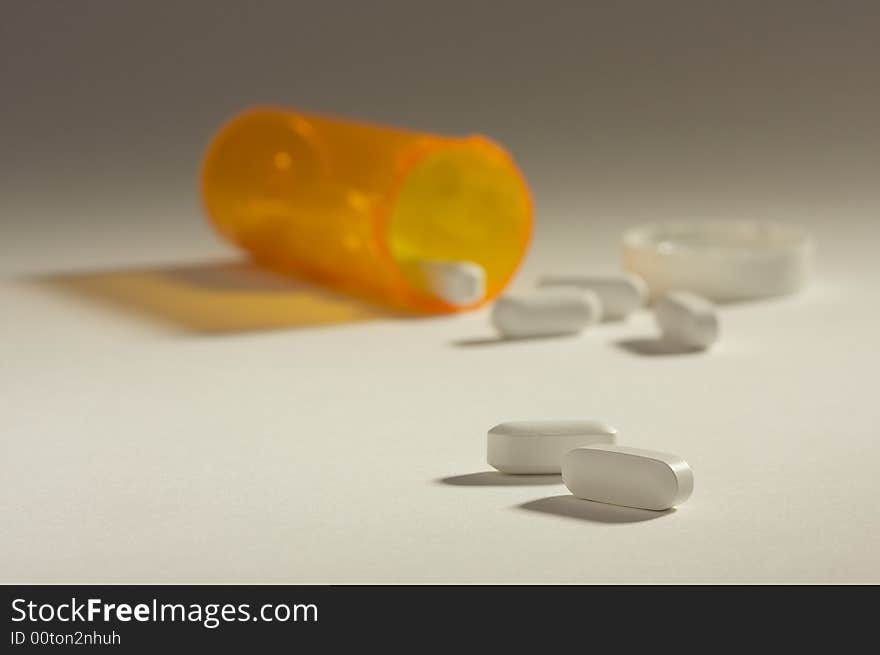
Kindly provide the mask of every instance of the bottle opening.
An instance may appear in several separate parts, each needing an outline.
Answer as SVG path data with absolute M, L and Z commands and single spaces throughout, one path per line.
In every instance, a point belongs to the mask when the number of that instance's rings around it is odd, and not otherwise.
M 532 208 L 529 192 L 523 177 L 511 159 L 501 148 L 480 137 L 471 137 L 433 147 L 415 160 L 404 173 L 390 206 L 387 225 L 387 244 L 400 274 L 401 284 L 414 303 L 426 309 L 451 311 L 478 306 L 497 296 L 511 279 L 527 249 L 531 234 Z M 474 301 L 453 305 L 427 288 L 417 262 L 442 262 L 481 267 L 484 272 L 484 292 Z

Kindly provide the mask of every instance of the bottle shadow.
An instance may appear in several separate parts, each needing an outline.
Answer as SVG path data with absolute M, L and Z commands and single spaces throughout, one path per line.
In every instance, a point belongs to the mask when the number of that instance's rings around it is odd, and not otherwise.
M 226 334 L 265 330 L 337 325 L 395 317 L 393 312 L 355 297 L 332 292 L 305 281 L 263 269 L 247 260 L 228 260 L 179 265 L 73 272 L 30 277 L 26 281 L 50 290 L 99 304 L 119 312 L 160 323 L 175 330 L 195 334 Z
M 473 486 L 477 487 L 496 486 L 537 486 L 557 484 L 562 485 L 561 475 L 509 475 L 494 471 L 483 471 L 473 473 L 446 477 L 436 480 L 437 483 L 453 486 Z
M 676 512 L 675 508 L 662 511 L 656 511 L 612 505 L 580 499 L 570 494 L 542 498 L 515 506 L 519 509 L 586 521 L 590 522 L 612 524 L 633 523 L 654 520 Z

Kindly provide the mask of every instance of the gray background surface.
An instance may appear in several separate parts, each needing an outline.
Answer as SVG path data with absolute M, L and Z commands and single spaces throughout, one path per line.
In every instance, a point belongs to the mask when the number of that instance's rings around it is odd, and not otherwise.
M 546 581 L 880 581 L 878 486 L 878 230 L 880 151 L 880 13 L 872 2 L 464 3 L 387 2 L 255 3 L 3 2 L 0 24 L 0 386 L 0 516 L 0 579 L 7 581 L 541 582 Z M 649 314 L 572 339 L 493 345 L 485 314 L 410 321 L 253 270 L 211 232 L 198 207 L 194 181 L 202 149 L 219 123 L 240 108 L 264 101 L 453 134 L 483 131 L 509 146 L 531 181 L 538 209 L 534 247 L 515 286 L 527 288 L 542 271 L 615 270 L 619 230 L 641 221 L 683 217 L 780 219 L 800 222 L 816 232 L 820 253 L 815 283 L 798 298 L 723 308 L 723 342 L 706 356 L 645 356 L 631 342 L 654 334 Z M 676 513 L 658 517 L 569 502 L 555 479 L 514 486 L 484 472 L 485 430 L 504 419 L 594 416 L 615 424 L 628 444 L 680 453 L 695 467 L 696 495 Z

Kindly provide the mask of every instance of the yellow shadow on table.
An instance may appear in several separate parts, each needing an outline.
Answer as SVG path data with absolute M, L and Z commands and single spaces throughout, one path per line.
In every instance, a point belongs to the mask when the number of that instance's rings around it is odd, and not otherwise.
M 52 289 L 106 305 L 117 310 L 170 324 L 174 328 L 194 333 L 218 334 L 277 329 L 336 325 L 388 317 L 390 313 L 358 299 L 327 291 L 308 283 L 267 271 L 245 261 L 229 261 L 186 265 L 57 274 L 38 277 L 31 280 Z

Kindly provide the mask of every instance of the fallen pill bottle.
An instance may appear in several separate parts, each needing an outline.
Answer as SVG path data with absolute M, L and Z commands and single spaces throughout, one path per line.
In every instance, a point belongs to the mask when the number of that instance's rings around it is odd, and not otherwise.
M 255 108 L 239 114 L 219 130 L 208 147 L 200 176 L 203 205 L 212 223 L 225 238 L 247 251 L 258 265 L 311 280 L 327 287 L 372 299 L 410 312 L 446 313 L 479 307 L 496 297 L 510 281 L 527 250 L 532 232 L 532 202 L 525 179 L 507 151 L 483 136 L 446 137 L 275 108 Z M 423 261 L 461 263 L 482 267 L 486 278 L 479 297 L 456 303 L 425 286 L 425 276 L 413 273 Z

